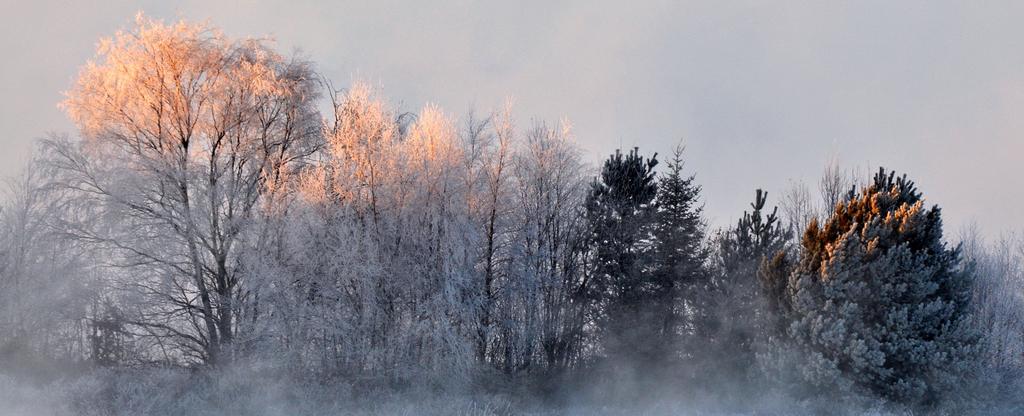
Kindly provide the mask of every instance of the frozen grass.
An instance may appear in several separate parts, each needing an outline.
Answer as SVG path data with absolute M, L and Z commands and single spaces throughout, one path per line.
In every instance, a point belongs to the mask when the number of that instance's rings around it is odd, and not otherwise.
M 400 392 L 355 392 L 350 384 L 339 382 L 327 384 L 301 381 L 268 372 L 238 371 L 204 374 L 175 369 L 117 371 L 102 370 L 45 382 L 30 382 L 0 375 L 0 416 L 175 416 L 180 415 L 211 416 L 234 415 L 261 416 L 394 415 L 407 416 L 430 415 L 534 415 L 538 416 L 571 415 L 627 415 L 650 416 L 685 415 L 765 415 L 838 414 L 883 416 L 910 416 L 914 413 L 887 411 L 876 405 L 842 411 L 831 401 L 816 403 L 795 403 L 782 397 L 764 397 L 764 402 L 748 410 L 733 410 L 709 397 L 703 400 L 682 399 L 675 397 L 616 403 L 601 403 L 592 399 L 564 397 L 556 405 L 514 394 L 474 393 L 421 389 L 406 389 Z M 999 407 L 978 414 L 1020 414 L 1020 408 Z M 962 410 L 928 414 L 964 414 Z

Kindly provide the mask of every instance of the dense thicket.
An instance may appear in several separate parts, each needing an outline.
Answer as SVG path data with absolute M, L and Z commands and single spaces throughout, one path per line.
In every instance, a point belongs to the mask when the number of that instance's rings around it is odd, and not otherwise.
M 782 217 L 761 189 L 737 223 L 709 236 L 696 177 L 685 172 L 681 147 L 659 173 L 657 155 L 615 151 L 595 173 L 584 161 L 567 125 L 517 124 L 509 107 L 459 119 L 430 104 L 417 112 L 403 112 L 360 82 L 338 92 L 324 85 L 309 62 L 279 54 L 259 40 L 233 40 L 203 25 L 168 25 L 140 18 L 137 28 L 102 42 L 96 60 L 85 67 L 63 104 L 81 136 L 47 138 L 23 175 L 11 181 L 0 219 L 0 371 L 21 374 L 29 370 L 104 367 L 116 397 L 132 372 L 164 367 L 181 393 L 206 398 L 233 389 L 211 381 L 211 374 L 262 368 L 313 389 L 341 380 L 353 387 L 432 385 L 506 390 L 541 387 L 548 393 L 589 386 L 599 399 L 606 386 L 635 399 L 652 393 L 621 386 L 645 378 L 698 397 L 715 390 L 807 401 L 819 392 L 926 407 L 983 395 L 965 387 L 974 375 L 986 374 L 1000 395 L 1019 393 L 1018 375 L 1024 366 L 1024 306 L 1020 240 L 1006 239 L 994 249 L 974 237 L 960 250 L 944 236 L 939 208 L 928 208 L 911 180 L 882 171 L 858 193 L 842 194 L 856 182 L 832 164 L 821 181 L 823 212 L 815 212 L 805 190 L 784 195 Z

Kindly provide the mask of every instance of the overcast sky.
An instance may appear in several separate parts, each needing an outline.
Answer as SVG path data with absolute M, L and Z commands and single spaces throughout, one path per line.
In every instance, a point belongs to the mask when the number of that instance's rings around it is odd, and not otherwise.
M 530 2 L 342 2 L 328 1 L 220 2 L 207 0 L 174 2 L 75 1 L 59 2 L 0 0 L 0 172 L 12 176 L 22 165 L 34 139 L 52 131 L 74 132 L 57 105 L 80 67 L 93 54 L 98 39 L 130 26 L 137 10 L 161 19 L 207 20 L 232 36 L 272 36 L 282 51 L 302 50 L 340 88 L 359 78 L 384 87 L 384 95 L 412 111 L 431 101 L 458 115 L 473 107 L 484 111 L 513 96 L 520 127 L 535 119 L 569 119 L 588 160 L 595 164 L 618 147 L 667 154 L 680 139 L 687 145 L 687 166 L 703 186 L 707 213 L 715 226 L 729 223 L 746 209 L 756 187 L 768 188 L 770 204 L 793 179 L 814 185 L 828 157 L 837 156 L 843 165 L 869 171 L 880 165 L 910 174 L 930 201 L 943 207 L 950 232 L 973 220 L 989 235 L 1024 226 L 1024 3 L 922 1 L 833 3 L 819 2 L 630 2 L 626 1 Z

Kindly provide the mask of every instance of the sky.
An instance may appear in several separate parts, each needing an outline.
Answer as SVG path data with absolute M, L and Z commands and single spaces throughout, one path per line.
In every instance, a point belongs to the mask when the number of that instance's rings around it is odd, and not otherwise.
M 791 2 L 583 1 L 424 2 L 360 1 L 72 1 L 60 2 L 0 0 L 0 175 L 13 176 L 25 164 L 34 140 L 51 132 L 74 134 L 74 127 L 57 105 L 84 63 L 94 55 L 98 39 L 130 27 L 137 12 L 165 20 L 206 21 L 235 37 L 271 37 L 282 52 L 303 54 L 339 88 L 361 79 L 382 87 L 384 95 L 409 112 L 434 102 L 455 115 L 493 109 L 511 97 L 520 128 L 539 120 L 570 120 L 586 160 L 595 166 L 617 147 L 667 155 L 680 142 L 686 146 L 686 167 L 702 186 L 706 213 L 713 226 L 728 225 L 748 209 L 756 187 L 768 189 L 770 205 L 792 183 L 802 181 L 813 187 L 830 157 L 866 174 L 882 166 L 910 175 L 930 202 L 942 206 L 948 233 L 973 222 L 988 236 L 1024 228 L 1024 29 L 1024 3 L 923 1 Z

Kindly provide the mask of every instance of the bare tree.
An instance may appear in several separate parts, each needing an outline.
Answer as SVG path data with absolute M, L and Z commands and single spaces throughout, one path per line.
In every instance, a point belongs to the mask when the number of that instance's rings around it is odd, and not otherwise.
M 34 158 L 19 176 L 10 179 L 2 196 L 3 204 L 0 208 L 0 354 L 4 363 L 31 362 L 46 362 L 87 359 L 93 352 L 87 342 L 91 320 L 96 314 L 95 306 L 103 296 L 101 282 L 95 278 L 91 253 L 65 236 L 55 225 L 58 219 L 71 214 L 61 193 L 46 186 L 46 172 Z
M 514 154 L 509 172 L 510 198 L 507 257 L 502 261 L 494 282 L 496 337 L 492 340 L 491 361 L 508 373 L 531 368 L 538 370 L 566 367 L 579 360 L 583 344 L 584 309 L 576 294 L 582 279 L 581 254 L 583 249 L 584 225 L 579 211 L 585 192 L 584 169 L 567 123 L 555 129 L 539 123 L 525 133 Z
M 472 113 L 467 117 L 463 144 L 467 158 L 469 210 L 471 216 L 481 229 L 484 241 L 482 247 L 481 260 L 483 271 L 480 320 L 477 331 L 477 358 L 482 362 L 487 360 L 488 339 L 491 331 L 493 311 L 496 299 L 495 283 L 505 243 L 509 198 L 508 182 L 511 176 L 508 170 L 515 140 L 510 101 L 504 108 L 481 120 L 476 119 Z
M 413 116 L 401 115 L 365 84 L 357 84 L 335 97 L 335 120 L 326 127 L 326 142 L 316 164 L 299 178 L 280 249 L 252 257 L 252 266 L 270 288 L 265 333 L 273 341 L 271 351 L 289 351 L 311 370 L 403 379 L 423 372 L 458 377 L 472 364 L 480 320 L 479 264 L 482 230 L 472 213 L 488 210 L 475 205 L 486 202 L 484 181 L 475 181 L 472 173 L 482 173 L 482 153 L 474 154 L 473 142 L 459 137 L 454 120 L 432 105 Z
M 850 192 L 854 184 L 852 176 L 845 170 L 840 167 L 838 157 L 833 156 L 827 161 L 821 177 L 819 181 L 819 191 L 821 196 L 822 206 L 822 216 L 828 216 L 838 203 L 844 200 L 845 196 Z
M 794 236 L 799 239 L 802 235 L 804 231 L 813 219 L 817 218 L 815 206 L 812 201 L 809 187 L 803 181 L 790 181 L 789 187 L 784 192 L 780 200 L 780 206 L 783 218 L 787 223 L 789 229 Z
M 168 25 L 139 16 L 136 28 L 102 41 L 95 61 L 84 68 L 63 105 L 83 134 L 83 142 L 50 141 L 47 146 L 63 187 L 77 191 L 83 200 L 104 207 L 99 214 L 108 220 L 74 230 L 80 240 L 100 244 L 118 253 L 118 263 L 139 277 L 128 283 L 153 307 L 139 307 L 131 323 L 149 328 L 154 336 L 175 338 L 191 358 L 216 364 L 234 337 L 244 278 L 236 269 L 237 252 L 265 194 L 271 192 L 315 146 L 320 124 L 313 102 L 318 96 L 318 85 L 307 62 L 283 57 L 258 40 L 233 41 L 206 26 L 181 23 Z
M 993 243 L 986 242 L 978 228 L 972 224 L 961 231 L 960 242 L 965 258 L 973 262 L 978 277 L 974 287 L 974 306 L 973 317 L 975 322 L 985 335 L 985 358 L 994 369 L 1005 370 L 1024 367 L 1024 236 L 1017 233 L 1005 233 Z

